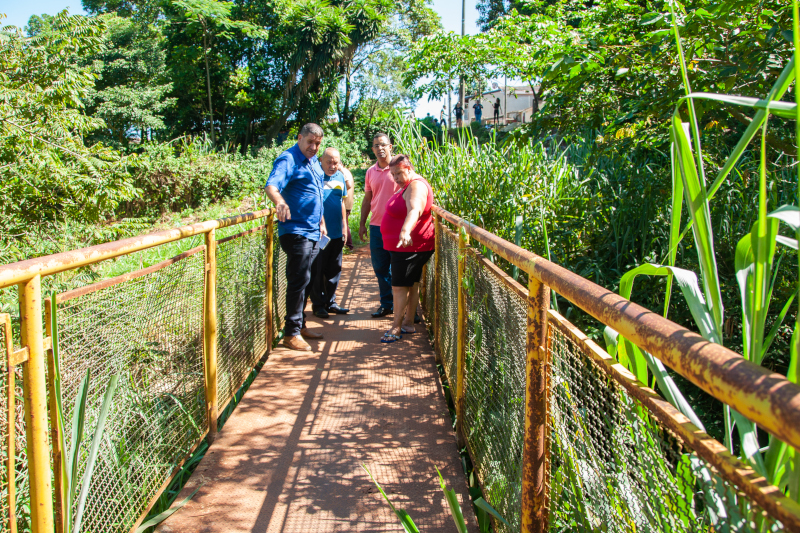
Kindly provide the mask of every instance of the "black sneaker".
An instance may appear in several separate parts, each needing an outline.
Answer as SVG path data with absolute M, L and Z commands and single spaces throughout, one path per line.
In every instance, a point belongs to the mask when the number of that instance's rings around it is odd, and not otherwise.
M 390 314 L 393 314 L 393 310 L 394 309 L 390 308 L 379 307 L 377 311 L 373 313 L 372 314 L 371 316 L 376 318 L 386 316 Z
M 348 308 L 341 308 L 338 304 L 334 304 L 329 307 L 328 310 L 329 313 L 340 314 L 346 314 L 351 310 Z
M 329 318 L 329 312 L 324 309 L 316 309 L 313 314 L 317 317 L 322 318 Z

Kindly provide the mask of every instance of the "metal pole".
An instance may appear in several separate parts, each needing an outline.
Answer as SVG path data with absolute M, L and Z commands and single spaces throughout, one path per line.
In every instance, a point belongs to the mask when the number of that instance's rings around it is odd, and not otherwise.
M 51 344 L 51 349 L 47 350 L 47 366 L 48 378 L 47 382 L 49 394 L 50 424 L 50 435 L 52 448 L 53 474 L 55 488 L 54 492 L 55 518 L 55 532 L 60 533 L 64 532 L 65 510 L 64 506 L 65 496 L 63 492 L 62 463 L 64 459 L 60 436 L 60 421 L 57 413 L 54 352 Z M 50 297 L 45 300 L 45 332 L 48 337 L 53 338 L 53 331 L 52 322 L 56 315 L 56 311 L 53 307 L 54 303 Z
M 33 533 L 52 533 L 54 529 L 50 463 L 49 452 L 46 377 L 42 322 L 41 277 L 37 274 L 27 281 L 19 283 L 20 320 L 21 344 L 28 347 L 30 357 L 23 367 L 24 377 L 23 392 L 24 398 L 30 494 L 30 504 L 31 524 Z
M 266 257 L 266 317 L 267 353 L 271 352 L 273 340 L 275 336 L 273 320 L 273 293 L 274 271 L 274 215 L 268 217 Z
M 216 246 L 215 229 L 211 229 L 205 234 L 206 254 L 206 272 L 204 318 L 204 346 L 206 381 L 206 395 L 209 430 L 208 438 L 212 443 L 217 433 L 218 413 L 217 340 L 217 313 L 216 290 Z
M 507 121 L 507 113 L 508 115 L 507 108 L 507 76 L 505 77 L 504 86 L 504 94 L 503 115 L 503 125 L 506 125 Z
M 465 397 L 465 377 L 467 333 L 467 312 L 466 297 L 463 285 L 465 273 L 466 254 L 469 238 L 464 231 L 460 229 L 458 241 L 459 245 L 458 268 L 458 308 L 456 364 L 457 368 L 456 393 L 455 406 L 457 415 L 456 424 L 456 434 L 459 447 L 463 447 L 466 442 L 464 427 Z
M 434 316 L 433 320 L 434 326 L 434 335 L 435 355 L 436 363 L 441 364 L 443 363 L 441 351 L 442 347 L 440 340 L 440 336 L 441 280 L 441 255 L 440 251 L 442 240 L 441 221 L 438 216 L 434 216 L 435 224 L 435 232 L 434 283 Z
M 461 104 L 462 109 L 466 108 L 465 107 L 465 86 L 463 76 L 461 76 L 460 79 L 459 96 L 459 100 Z M 461 29 L 461 36 L 464 37 L 465 35 L 465 8 L 466 0 L 462 0 L 462 6 Z
M 522 482 L 521 516 L 523 533 L 546 533 L 549 528 L 548 519 L 547 468 L 549 460 L 549 450 L 547 434 L 547 419 L 549 394 L 548 379 L 549 353 L 547 346 L 547 312 L 549 305 L 550 288 L 534 278 L 530 276 L 528 302 L 527 335 L 526 396 Z

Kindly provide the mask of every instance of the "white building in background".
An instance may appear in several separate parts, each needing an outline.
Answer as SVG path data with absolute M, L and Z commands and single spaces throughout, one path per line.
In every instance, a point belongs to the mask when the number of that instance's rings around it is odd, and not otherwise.
M 544 105 L 544 101 L 539 97 L 537 110 L 536 105 L 536 100 L 530 85 L 520 85 L 512 86 L 497 87 L 485 92 L 480 95 L 480 101 L 483 106 L 482 115 L 482 122 L 486 124 L 494 124 L 494 105 L 499 97 L 500 103 L 500 114 L 499 125 L 529 122 L 533 113 L 541 109 Z M 474 120 L 474 111 L 473 107 L 477 95 L 467 95 L 465 99 L 465 115 L 470 122 Z M 536 95 L 540 94 L 540 86 L 536 85 Z

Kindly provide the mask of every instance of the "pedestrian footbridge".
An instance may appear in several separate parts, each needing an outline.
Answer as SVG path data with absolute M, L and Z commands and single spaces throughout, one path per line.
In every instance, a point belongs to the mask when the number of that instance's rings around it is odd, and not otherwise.
M 671 532 L 676 531 L 800 531 L 800 506 L 766 481 L 760 470 L 740 460 L 629 371 L 622 353 L 621 363 L 558 312 L 571 307 L 585 311 L 581 323 L 614 328 L 622 346 L 638 346 L 652 355 L 656 371 L 662 363 L 788 444 L 787 454 L 800 446 L 800 387 L 760 366 L 444 210 L 436 206 L 437 251 L 427 267 L 420 292 L 425 326 L 392 345 L 378 342 L 390 319 L 370 317 L 377 303 L 377 287 L 366 248 L 347 256 L 338 296 L 352 313 L 309 322 L 324 338 L 311 341 L 313 352 L 292 352 L 279 345 L 285 294 L 285 265 L 270 209 L 202 223 L 0 267 L 0 290 L 18 290 L 20 314 L 0 314 L 0 343 L 7 371 L 0 387 L 0 454 L 0 516 L 3 531 L 63 532 L 79 519 L 83 532 L 137 532 L 153 524 L 161 532 L 270 532 L 403 531 L 402 526 L 362 467 L 368 468 L 395 506 L 408 512 L 421 532 L 458 531 L 439 483 L 438 468 L 463 509 L 468 531 L 479 532 L 479 518 L 497 531 Z M 113 260 L 134 266 L 116 277 L 92 280 L 85 267 Z M 488 502 L 503 520 L 471 505 L 477 497 Z M 74 405 L 79 396 L 87 399 L 83 411 Z

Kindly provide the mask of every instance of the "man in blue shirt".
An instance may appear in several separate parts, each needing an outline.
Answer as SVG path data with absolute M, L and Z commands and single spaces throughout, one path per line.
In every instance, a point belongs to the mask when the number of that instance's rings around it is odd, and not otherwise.
M 278 219 L 278 231 L 280 246 L 287 255 L 286 274 L 287 281 L 286 298 L 286 316 L 284 330 L 284 345 L 293 350 L 311 351 L 311 347 L 301 337 L 320 339 L 322 335 L 306 329 L 304 309 L 309 293 L 308 288 L 311 277 L 311 266 L 319 251 L 318 241 L 327 232 L 323 215 L 323 172 L 316 155 L 323 138 L 323 130 L 316 124 L 310 123 L 303 126 L 298 136 L 298 142 L 276 159 L 266 184 L 266 194 L 275 205 Z
M 334 148 L 328 147 L 319 159 L 324 173 L 323 180 L 323 210 L 325 223 L 330 241 L 319 253 L 312 266 L 311 299 L 313 313 L 320 318 L 329 318 L 329 313 L 344 314 L 350 311 L 337 305 L 335 295 L 342 269 L 342 252 L 348 229 L 344 199 L 347 195 L 347 185 L 345 177 L 340 168 L 340 153 Z

